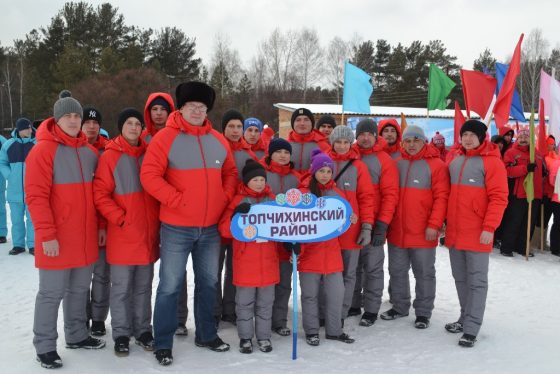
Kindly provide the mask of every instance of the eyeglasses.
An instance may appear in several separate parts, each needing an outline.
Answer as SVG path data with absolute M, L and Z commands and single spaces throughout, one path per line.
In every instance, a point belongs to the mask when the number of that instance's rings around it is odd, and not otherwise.
M 185 106 L 189 111 L 194 112 L 206 113 L 208 109 L 206 105 L 187 104 Z

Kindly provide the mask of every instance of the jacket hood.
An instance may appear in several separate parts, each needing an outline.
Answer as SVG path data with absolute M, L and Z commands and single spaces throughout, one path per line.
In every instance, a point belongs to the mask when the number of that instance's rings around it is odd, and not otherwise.
M 151 118 L 150 109 L 149 107 L 153 100 L 159 97 L 163 99 L 169 104 L 170 110 L 169 117 L 175 110 L 174 103 L 172 98 L 169 94 L 161 92 L 156 92 L 150 94 L 145 104 L 144 111 L 144 119 L 147 133 L 151 134 L 152 136 L 156 134 L 158 130 L 156 129 L 154 124 Z
M 37 132 L 36 136 L 38 141 L 53 141 L 64 145 L 73 147 L 77 148 L 88 144 L 87 138 L 85 134 L 80 130 L 77 137 L 72 137 L 66 134 L 56 123 L 54 117 L 50 117 L 42 122 Z

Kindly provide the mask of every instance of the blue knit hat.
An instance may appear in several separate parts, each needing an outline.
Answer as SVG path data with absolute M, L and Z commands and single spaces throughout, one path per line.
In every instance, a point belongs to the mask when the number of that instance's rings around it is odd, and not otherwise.
M 244 120 L 243 129 L 243 131 L 245 131 L 250 127 L 254 126 L 258 128 L 259 132 L 262 132 L 263 128 L 263 124 L 262 123 L 259 119 L 252 117 Z

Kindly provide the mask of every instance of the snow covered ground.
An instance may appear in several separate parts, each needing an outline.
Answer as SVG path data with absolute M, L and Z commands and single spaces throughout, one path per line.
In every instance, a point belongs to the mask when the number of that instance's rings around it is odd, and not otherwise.
M 107 348 L 97 351 L 71 350 L 65 349 L 61 309 L 59 315 L 59 332 L 58 351 L 65 363 L 60 372 L 78 373 L 151 373 L 155 372 L 184 373 L 355 373 L 560 373 L 560 260 L 546 252 L 526 262 L 523 257 L 505 258 L 494 252 L 491 257 L 488 302 L 483 326 L 475 347 L 470 350 L 457 346 L 458 335 L 448 333 L 443 329 L 444 323 L 456 320 L 460 311 L 450 269 L 447 249 L 440 247 L 437 253 L 437 290 L 436 303 L 430 327 L 426 330 L 418 330 L 413 327 L 413 311 L 409 317 L 393 321 L 378 320 L 374 326 L 367 328 L 358 326 L 358 316 L 347 319 L 345 331 L 357 339 L 352 345 L 325 340 L 322 330 L 320 347 L 310 347 L 302 340 L 303 330 L 299 330 L 299 359 L 291 361 L 292 337 L 283 337 L 273 334 L 273 352 L 267 354 L 257 351 L 250 355 L 242 355 L 237 351 L 238 339 L 235 327 L 227 323 L 221 323 L 219 335 L 233 347 L 228 353 L 217 353 L 197 347 L 193 343 L 194 325 L 191 313 L 188 321 L 189 337 L 175 339 L 173 366 L 160 367 L 151 353 L 145 352 L 132 343 L 130 357 L 120 358 L 114 356 L 108 320 Z M 34 302 L 38 285 L 38 275 L 32 256 L 26 253 L 15 256 L 7 255 L 12 246 L 10 242 L 0 245 L 0 372 L 5 373 L 45 373 L 35 360 L 32 336 Z M 189 271 L 189 295 L 192 303 L 193 273 Z M 385 294 L 381 312 L 390 307 Z M 154 297 L 158 282 L 157 275 L 154 281 Z

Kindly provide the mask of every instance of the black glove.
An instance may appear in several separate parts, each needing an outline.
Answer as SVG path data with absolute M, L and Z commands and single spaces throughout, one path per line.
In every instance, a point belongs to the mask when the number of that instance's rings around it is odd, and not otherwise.
M 527 172 L 534 172 L 536 168 L 536 163 L 531 163 L 527 164 Z
M 298 257 L 301 252 L 301 247 L 300 243 L 298 243 L 284 242 L 283 245 L 285 250 L 291 253 L 292 252 L 296 254 Z
M 247 202 L 244 202 L 240 204 L 234 209 L 232 216 L 238 213 L 245 214 L 249 212 L 251 207 L 251 204 Z
M 375 226 L 373 233 L 372 240 L 372 246 L 375 247 L 381 246 L 384 244 L 386 237 L 386 233 L 388 228 L 387 224 L 381 221 L 376 221 Z

